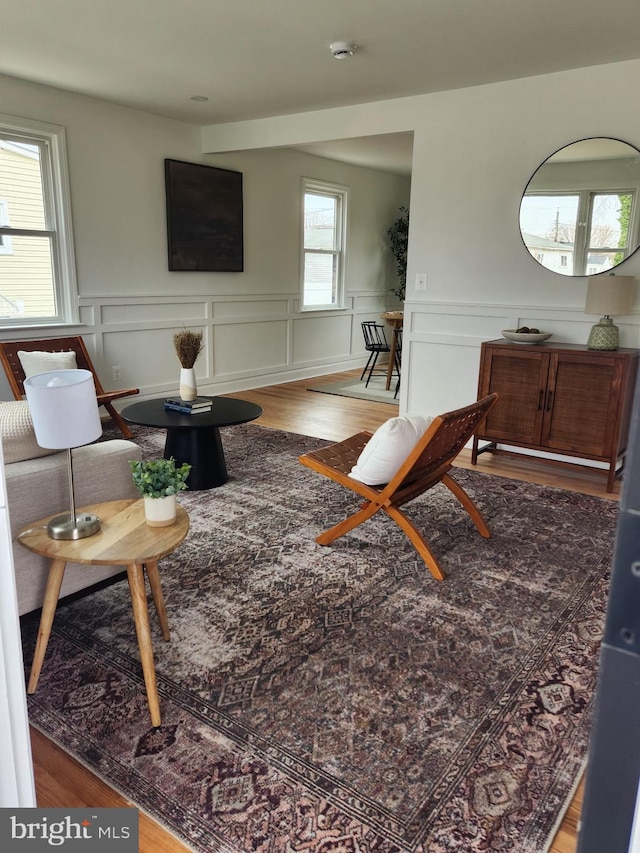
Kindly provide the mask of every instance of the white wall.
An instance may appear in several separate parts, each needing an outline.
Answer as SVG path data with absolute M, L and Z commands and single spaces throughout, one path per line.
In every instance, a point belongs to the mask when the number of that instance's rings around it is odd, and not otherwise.
M 68 331 L 82 333 L 92 351 L 105 385 L 110 388 L 136 386 L 147 396 L 176 391 L 179 366 L 172 345 L 172 333 L 183 326 L 203 329 L 207 348 L 196 366 L 200 392 L 219 393 L 326 373 L 362 364 L 364 352 L 359 321 L 376 316 L 395 299 L 389 291 L 395 282 L 394 261 L 386 242 L 386 230 L 409 199 L 410 180 L 289 150 L 254 151 L 214 156 L 203 155 L 198 128 L 0 75 L 0 112 L 63 125 L 67 136 L 81 324 Z M 245 265 L 242 273 L 168 272 L 167 264 L 164 170 L 164 158 L 208 163 L 243 172 Z M 312 315 L 299 311 L 299 243 L 302 176 L 318 178 L 350 186 L 350 251 L 347 269 L 347 309 Z M 58 329 L 2 332 L 2 338 L 56 336 Z M 4 375 L 0 379 L 0 400 L 10 396 Z M 121 381 L 112 380 L 113 365 L 121 367 Z
M 531 175 L 550 154 L 568 143 L 591 136 L 610 136 L 640 147 L 640 114 L 633 107 L 631 95 L 640 79 L 640 61 L 636 60 L 480 87 L 251 122 L 213 126 L 203 129 L 203 148 L 208 151 L 260 146 L 294 144 L 307 141 L 409 130 L 414 131 L 407 297 L 403 355 L 401 410 L 432 414 L 475 400 L 480 341 L 500 337 L 500 330 L 525 323 L 553 332 L 556 340 L 585 343 L 595 317 L 583 314 L 586 278 L 567 278 L 540 267 L 527 252 L 520 237 L 518 219 L 520 198 Z M 640 298 L 636 298 L 635 315 L 619 320 L 622 346 L 640 346 Z M 620 274 L 640 276 L 640 252 L 616 269 Z M 427 292 L 415 292 L 414 281 L 417 272 L 427 272 Z

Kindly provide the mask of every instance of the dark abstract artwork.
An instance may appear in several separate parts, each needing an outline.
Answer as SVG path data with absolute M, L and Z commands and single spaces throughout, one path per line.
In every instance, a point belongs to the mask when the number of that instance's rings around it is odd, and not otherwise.
M 165 159 L 165 174 L 169 271 L 204 271 L 243 272 L 243 216 L 242 173 L 210 166 Z

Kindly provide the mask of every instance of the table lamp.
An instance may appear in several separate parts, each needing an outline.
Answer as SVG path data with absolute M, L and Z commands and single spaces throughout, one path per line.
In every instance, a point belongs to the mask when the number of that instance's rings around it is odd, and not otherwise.
M 589 350 L 617 350 L 619 345 L 619 332 L 610 315 L 617 314 L 623 315 L 628 314 L 632 304 L 634 276 L 618 276 L 611 274 L 607 276 L 601 275 L 589 277 L 585 309 L 585 313 L 602 315 L 600 321 L 592 327 L 587 344 Z
M 90 371 L 81 369 L 70 369 L 40 373 L 24 380 L 24 389 L 29 406 L 37 442 L 41 447 L 55 449 L 66 449 L 68 456 L 68 475 L 70 499 L 70 511 L 54 518 L 48 523 L 47 532 L 52 539 L 81 539 L 97 533 L 100 528 L 100 518 L 88 513 L 76 514 L 71 449 L 91 443 L 101 436 L 102 430 L 93 376 Z

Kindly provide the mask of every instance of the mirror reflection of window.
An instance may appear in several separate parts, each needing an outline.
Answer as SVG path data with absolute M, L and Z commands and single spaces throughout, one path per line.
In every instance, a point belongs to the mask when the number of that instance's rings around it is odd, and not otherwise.
M 541 165 L 527 185 L 520 207 L 520 227 L 522 238 L 531 255 L 544 267 L 563 275 L 572 276 L 593 275 L 611 270 L 632 254 L 640 243 L 640 213 L 638 209 L 640 194 L 640 152 L 631 146 L 617 140 L 600 138 L 584 140 L 561 149 Z

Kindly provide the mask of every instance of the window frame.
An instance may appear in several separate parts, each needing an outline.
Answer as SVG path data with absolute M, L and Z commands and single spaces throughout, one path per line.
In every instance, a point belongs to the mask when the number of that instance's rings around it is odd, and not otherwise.
M 12 239 L 10 235 L 4 233 L 0 229 L 0 255 L 9 255 L 13 253 Z M 9 225 L 8 206 L 6 199 L 0 197 L 0 227 Z
M 640 191 L 632 187 L 620 187 L 591 189 L 577 188 L 568 189 L 556 188 L 548 191 L 542 190 L 527 193 L 526 197 L 549 198 L 575 196 L 577 204 L 571 271 L 570 275 L 576 276 L 587 275 L 590 255 L 617 253 L 623 256 L 623 260 L 613 266 L 596 274 L 606 273 L 613 269 L 633 254 L 630 246 L 636 242 L 632 239 L 637 232 L 640 213 Z M 593 233 L 593 220 L 596 197 L 609 195 L 614 196 L 631 195 L 631 207 L 625 247 L 594 247 L 589 243 Z M 561 267 L 568 269 L 569 265 L 561 262 Z
M 349 187 L 318 179 L 303 177 L 301 195 L 300 236 L 300 311 L 324 311 L 345 310 L 345 293 L 347 241 L 348 203 Z M 306 248 L 305 243 L 305 198 L 307 194 L 311 195 L 326 196 L 336 201 L 337 224 L 335 230 L 335 247 L 330 249 Z M 307 254 L 320 254 L 334 256 L 336 266 L 335 285 L 336 293 L 334 302 L 328 304 L 306 303 L 305 272 Z
M 56 309 L 55 314 L 44 316 L 14 317 L 0 318 L 0 330 L 28 326 L 49 326 L 67 324 L 77 324 L 79 318 L 77 285 L 71 209 L 71 202 L 65 128 L 60 126 L 0 113 L 0 139 L 18 143 L 37 144 L 40 149 L 41 176 L 46 228 L 42 230 L 18 228 L 0 224 L 0 233 L 11 240 L 12 236 L 44 237 L 49 240 L 50 247 L 54 297 Z

